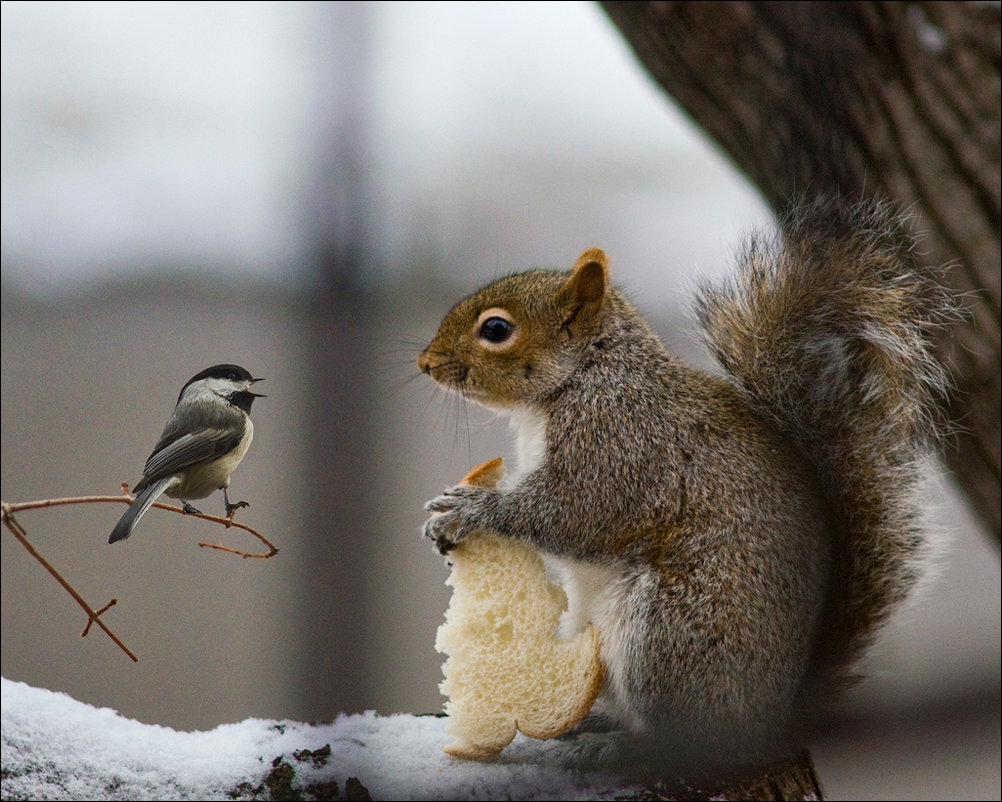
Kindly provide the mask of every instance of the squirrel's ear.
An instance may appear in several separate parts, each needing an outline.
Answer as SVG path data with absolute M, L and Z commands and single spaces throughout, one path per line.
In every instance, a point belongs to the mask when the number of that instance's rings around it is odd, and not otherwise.
M 597 248 L 592 248 L 583 252 L 571 270 L 571 274 L 561 289 L 558 301 L 565 310 L 564 328 L 573 336 L 590 329 L 603 305 L 608 284 L 608 260 L 603 251 Z

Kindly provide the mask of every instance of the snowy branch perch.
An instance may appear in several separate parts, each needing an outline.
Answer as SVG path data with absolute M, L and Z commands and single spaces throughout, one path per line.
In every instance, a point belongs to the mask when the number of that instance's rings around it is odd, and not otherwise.
M 270 799 L 561 799 L 668 799 L 654 790 L 624 783 L 622 779 L 608 774 L 575 772 L 561 767 L 554 757 L 562 747 L 556 741 L 534 741 L 520 735 L 499 758 L 489 762 L 464 761 L 449 757 L 441 751 L 448 740 L 440 718 L 433 716 L 358 714 L 341 716 L 332 723 L 320 724 L 252 719 L 203 732 L 180 732 L 127 719 L 107 708 L 98 709 L 58 693 L 3 679 L 2 685 L 2 800 Z M 812 772 L 807 771 L 793 796 L 788 781 L 774 774 L 758 779 L 761 785 L 728 798 L 821 798 Z

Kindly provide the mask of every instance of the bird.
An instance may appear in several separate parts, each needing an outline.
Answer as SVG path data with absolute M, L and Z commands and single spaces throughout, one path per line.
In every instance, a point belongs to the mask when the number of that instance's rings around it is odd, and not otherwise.
M 200 371 L 187 381 L 180 391 L 176 405 L 144 467 L 142 478 L 133 489 L 135 498 L 114 528 L 109 538 L 109 544 L 128 538 L 144 514 L 162 493 L 181 501 L 185 513 L 198 515 L 199 511 L 189 504 L 189 500 L 206 498 L 217 490 L 222 490 L 227 517 L 231 517 L 235 510 L 250 505 L 243 500 L 231 505 L 227 493 L 231 474 L 243 458 L 252 440 L 254 431 L 250 416 L 253 400 L 265 396 L 251 391 L 251 386 L 264 379 L 254 377 L 245 368 L 232 364 L 218 364 Z

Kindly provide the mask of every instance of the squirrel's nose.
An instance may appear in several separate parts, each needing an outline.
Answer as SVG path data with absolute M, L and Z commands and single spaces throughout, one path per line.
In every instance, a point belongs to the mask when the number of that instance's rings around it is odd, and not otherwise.
M 427 351 L 423 351 L 419 356 L 417 362 L 418 369 L 423 373 L 429 373 L 431 368 L 431 361 Z

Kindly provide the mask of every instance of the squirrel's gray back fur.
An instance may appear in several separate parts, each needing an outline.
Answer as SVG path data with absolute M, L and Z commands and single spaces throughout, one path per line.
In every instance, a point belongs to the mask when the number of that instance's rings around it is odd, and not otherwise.
M 817 473 L 834 516 L 833 575 L 803 701 L 813 707 L 849 680 L 849 669 L 875 637 L 876 631 L 915 583 L 925 544 L 914 495 L 926 446 L 940 432 L 939 402 L 948 390 L 948 377 L 933 353 L 929 332 L 951 313 L 951 302 L 929 271 L 916 265 L 914 242 L 905 230 L 906 220 L 882 202 L 851 204 L 835 199 L 792 206 L 775 237 L 750 240 L 735 278 L 720 288 L 702 287 L 695 306 L 711 350 L 753 406 L 793 442 Z

